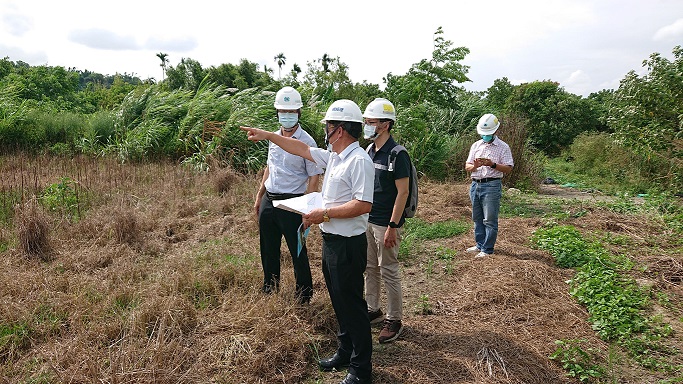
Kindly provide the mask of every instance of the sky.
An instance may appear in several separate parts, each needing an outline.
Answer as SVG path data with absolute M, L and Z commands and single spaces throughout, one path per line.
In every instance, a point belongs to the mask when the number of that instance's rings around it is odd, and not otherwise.
M 655 52 L 671 60 L 673 47 L 683 44 L 683 0 L 444 0 L 397 1 L 369 0 L 232 1 L 202 0 L 185 1 L 129 0 L 0 0 L 0 56 L 34 65 L 60 66 L 110 75 L 127 73 L 141 78 L 161 80 L 163 73 L 157 53 L 167 53 L 170 66 L 176 66 L 182 58 L 192 58 L 206 68 L 227 63 L 238 64 L 242 58 L 272 68 L 274 78 L 280 76 L 274 57 L 281 52 L 287 57 L 281 71 L 283 78 L 295 62 L 305 71 L 308 64 L 327 54 L 347 64 L 351 81 L 374 83 L 384 87 L 383 79 L 388 73 L 403 75 L 419 60 L 431 58 L 435 31 L 442 26 L 444 39 L 451 41 L 454 47 L 466 47 L 471 51 L 460 64 L 468 65 L 470 81 L 462 85 L 470 91 L 484 91 L 497 79 L 505 77 L 513 84 L 544 80 L 556 81 L 568 92 L 583 96 L 605 89 L 617 89 L 620 81 L 631 70 L 644 75 L 643 61 Z

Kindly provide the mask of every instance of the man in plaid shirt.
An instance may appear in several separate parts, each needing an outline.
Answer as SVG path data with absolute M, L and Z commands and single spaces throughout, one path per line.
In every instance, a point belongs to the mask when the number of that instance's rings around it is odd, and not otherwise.
M 500 125 L 498 118 L 492 114 L 485 114 L 478 120 L 477 131 L 482 139 L 472 144 L 465 165 L 465 170 L 471 173 L 472 182 L 469 193 L 472 204 L 472 218 L 474 222 L 474 235 L 476 244 L 465 251 L 469 252 L 477 252 L 476 258 L 489 256 L 493 253 L 498 231 L 498 219 L 502 189 L 502 177 L 512 171 L 514 163 L 509 146 L 495 135 Z

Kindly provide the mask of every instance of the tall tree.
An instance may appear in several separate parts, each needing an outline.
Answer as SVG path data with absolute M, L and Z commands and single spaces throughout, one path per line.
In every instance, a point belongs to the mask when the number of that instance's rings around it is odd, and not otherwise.
M 156 54 L 156 55 L 161 61 L 160 67 L 161 66 L 162 68 L 162 81 L 164 80 L 167 66 L 169 63 L 168 54 L 161 52 Z
M 677 180 L 678 186 L 683 189 L 683 49 L 680 45 L 673 48 L 674 60 L 669 60 L 658 53 L 654 53 L 642 64 L 648 71 L 641 77 L 634 71 L 629 72 L 621 82 L 618 90 L 614 93 L 609 112 L 608 124 L 620 141 L 645 157 L 658 159 L 671 167 L 669 180 Z
M 559 155 L 561 151 L 569 146 L 579 133 L 597 131 L 600 125 L 598 113 L 592 106 L 592 101 L 567 92 L 555 82 L 549 81 L 535 81 L 516 86 L 512 95 L 508 98 L 506 110 L 515 115 L 525 118 L 530 139 L 533 146 L 551 156 Z
M 286 62 L 286 58 L 284 54 L 282 52 L 278 54 L 274 57 L 274 59 L 279 68 L 278 75 L 279 80 L 281 77 L 281 70 L 283 66 L 284 66 Z
M 440 26 L 435 33 L 434 46 L 431 59 L 424 59 L 417 63 L 412 65 L 407 74 L 399 76 L 389 73 L 385 79 L 387 84 L 386 91 L 388 98 L 396 104 L 405 105 L 417 104 L 424 101 L 428 101 L 444 107 L 451 107 L 457 103 L 457 95 L 465 90 L 456 84 L 470 81 L 467 75 L 469 67 L 460 63 L 470 51 L 465 47 L 452 48 L 452 42 L 442 37 L 443 31 Z

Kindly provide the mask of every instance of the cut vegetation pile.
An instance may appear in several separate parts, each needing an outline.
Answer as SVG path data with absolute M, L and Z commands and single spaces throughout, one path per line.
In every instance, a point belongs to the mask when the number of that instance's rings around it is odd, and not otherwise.
M 346 372 L 320 373 L 315 361 L 334 352 L 336 345 L 336 322 L 321 272 L 319 230 L 314 227 L 308 239 L 315 294 L 309 306 L 296 305 L 291 261 L 283 242 L 282 290 L 270 297 L 260 293 L 262 275 L 253 202 L 260 175 L 243 176 L 223 168 L 199 174 L 175 164 L 159 163 L 118 164 L 107 159 L 0 157 L 0 336 L 0 382 L 63 383 L 338 383 Z M 404 303 L 404 334 L 395 342 L 379 346 L 376 341 L 379 329 L 373 329 L 374 383 L 571 383 L 575 382 L 672 383 L 683 377 L 681 356 L 683 303 L 681 243 L 660 216 L 644 214 L 635 206 L 598 201 L 506 194 L 495 256 L 475 260 L 463 250 L 472 244 L 472 228 L 466 182 L 438 183 L 422 179 L 418 216 L 408 222 L 401 251 Z M 599 336 L 592 314 L 570 293 L 579 268 L 560 268 L 552 250 L 531 240 L 557 225 L 574 227 L 588 245 L 597 240 L 620 267 L 615 269 L 624 281 L 636 281 L 649 301 L 640 314 L 663 335 L 645 355 L 633 353 L 633 346 Z

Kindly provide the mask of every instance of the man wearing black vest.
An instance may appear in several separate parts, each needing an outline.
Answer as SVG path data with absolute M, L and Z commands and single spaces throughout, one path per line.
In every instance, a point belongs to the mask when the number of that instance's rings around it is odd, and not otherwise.
M 368 241 L 368 259 L 365 275 L 365 295 L 368 306 L 368 314 L 372 324 L 383 323 L 378 339 L 379 343 L 386 343 L 397 339 L 402 332 L 402 298 L 401 277 L 398 258 L 402 229 L 405 219 L 403 212 L 409 195 L 409 179 L 411 171 L 410 159 L 406 151 L 391 152 L 397 145 L 390 133 L 396 120 L 395 108 L 389 100 L 382 98 L 377 98 L 368 105 L 364 113 L 364 138 L 373 141 L 367 151 L 373 161 L 375 169 L 373 204 L 370 212 L 366 234 Z M 385 316 L 380 307 L 381 282 L 384 282 L 387 298 L 387 312 Z

